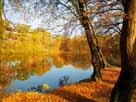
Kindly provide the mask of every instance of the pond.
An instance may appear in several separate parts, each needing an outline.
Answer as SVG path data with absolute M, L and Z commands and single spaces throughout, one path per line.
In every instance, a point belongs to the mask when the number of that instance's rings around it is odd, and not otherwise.
M 76 54 L 66 53 L 63 53 L 59 54 L 52 55 L 42 54 L 19 54 L 1 55 L 1 62 L 0 81 L 0 90 L 2 90 L 4 92 L 8 92 L 8 93 L 12 92 L 21 91 L 34 91 L 45 92 L 53 89 L 66 84 L 77 82 L 83 79 L 90 77 L 93 71 L 93 69 L 91 63 L 90 56 L 87 54 Z M 46 86 L 47 88 L 48 89 L 43 88 L 42 86 Z

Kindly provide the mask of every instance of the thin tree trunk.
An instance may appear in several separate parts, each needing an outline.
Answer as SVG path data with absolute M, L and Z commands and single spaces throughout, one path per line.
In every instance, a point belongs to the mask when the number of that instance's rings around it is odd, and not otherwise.
M 136 52 L 136 0 L 126 0 L 124 3 L 124 8 L 126 15 L 126 17 L 124 19 L 122 31 L 120 41 L 121 60 L 121 67 L 122 69 L 119 78 L 112 91 L 110 102 L 129 102 L 131 101 L 131 97 L 134 89 L 136 85 Z
M 2 16 L 3 8 L 2 4 L 2 0 L 0 0 L 0 40 L 4 39 L 3 38 L 3 34 L 4 30 L 2 29 L 4 29 Z
M 2 41 L 4 38 L 4 25 L 2 17 L 3 6 L 2 5 L 2 0 L 0 0 L 0 55 L 2 52 Z M 1 62 L 1 58 L 0 60 Z
M 78 0 L 78 5 L 79 9 L 78 7 L 79 13 L 80 21 L 85 30 L 86 36 L 90 50 L 92 58 L 92 63 L 94 68 L 94 72 L 92 76 L 92 79 L 97 80 L 101 80 L 102 76 L 101 78 L 101 69 L 105 67 L 106 64 L 104 63 L 106 62 L 103 56 L 99 46 L 98 43 L 96 36 L 95 38 L 95 33 L 96 33 L 92 25 L 88 16 L 84 14 L 86 13 L 85 9 L 84 2 L 83 2 L 80 0 Z
M 3 8 L 2 4 L 2 0 L 0 0 L 0 21 L 2 20 L 2 10 L 3 12 L 2 6 Z M 0 23 L 1 23 L 2 22 L 0 22 Z

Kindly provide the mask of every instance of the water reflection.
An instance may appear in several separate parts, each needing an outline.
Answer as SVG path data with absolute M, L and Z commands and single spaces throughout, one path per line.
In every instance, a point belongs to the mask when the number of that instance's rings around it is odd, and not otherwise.
M 23 53 L 25 54 L 15 54 L 5 55 L 1 55 L 0 62 L 1 62 L 0 73 L 0 89 L 6 92 L 19 91 L 17 90 L 26 91 L 40 91 L 41 85 L 46 84 L 50 86 L 50 89 L 63 85 L 70 83 L 76 82 L 80 80 L 90 76 L 92 72 L 91 63 L 90 64 L 91 60 L 89 54 L 88 55 L 84 53 L 82 54 L 78 54 L 64 53 L 52 55 L 40 54 L 33 55 Z
M 64 76 L 62 76 L 59 80 L 59 85 L 62 86 L 68 83 L 68 81 L 70 77 L 66 75 Z
M 49 86 L 48 84 L 40 84 L 42 85 L 34 86 L 33 86 L 27 89 L 29 91 L 34 91 L 42 93 L 48 92 L 52 90 Z

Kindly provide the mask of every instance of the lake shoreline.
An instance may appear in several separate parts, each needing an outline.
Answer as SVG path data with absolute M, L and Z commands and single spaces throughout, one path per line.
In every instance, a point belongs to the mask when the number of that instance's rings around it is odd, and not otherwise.
M 102 72 L 103 81 L 99 81 L 95 82 L 94 81 L 90 81 L 90 79 L 85 79 L 79 82 L 66 85 L 60 87 L 55 89 L 48 93 L 29 92 L 18 92 L 11 94 L 8 96 L 2 99 L 2 102 L 37 102 L 72 102 L 108 102 L 109 100 L 110 94 L 113 87 L 119 75 L 120 69 L 120 68 L 115 67 L 117 68 L 105 68 Z

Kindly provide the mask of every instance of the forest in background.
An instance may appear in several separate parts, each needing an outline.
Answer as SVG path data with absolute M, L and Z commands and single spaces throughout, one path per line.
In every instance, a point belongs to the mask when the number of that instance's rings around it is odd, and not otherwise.
M 53 55 L 61 53 L 83 53 L 90 54 L 89 49 L 85 35 L 86 34 L 78 35 L 73 36 L 75 37 L 70 37 L 72 36 L 66 34 L 62 35 L 57 35 L 55 36 L 53 35 L 45 29 L 43 28 L 31 29 L 31 27 L 27 25 L 21 24 L 16 25 L 15 27 L 11 27 L 8 22 L 5 21 L 5 29 L 6 29 L 3 35 L 4 39 L 2 41 L 2 46 L 1 48 L 2 54 L 6 55 L 13 54 L 26 54 L 26 55 L 43 53 L 47 55 Z M 108 61 L 110 63 L 114 65 L 120 65 L 119 46 L 119 34 L 116 34 L 113 36 L 109 34 L 105 34 L 103 35 L 97 34 L 97 38 L 99 41 L 99 45 L 104 55 Z M 54 52 L 55 50 L 55 54 Z

